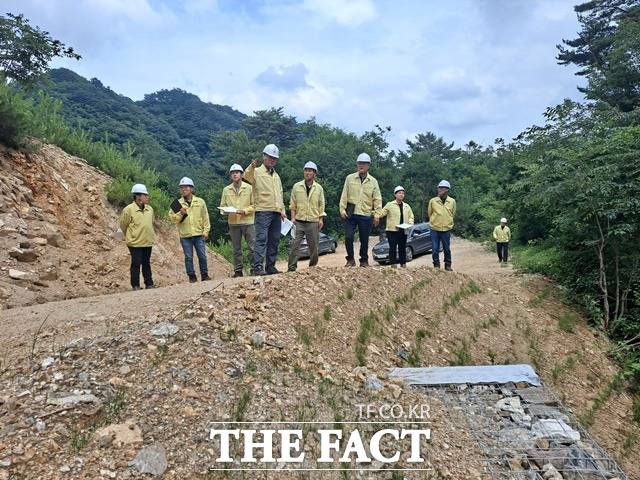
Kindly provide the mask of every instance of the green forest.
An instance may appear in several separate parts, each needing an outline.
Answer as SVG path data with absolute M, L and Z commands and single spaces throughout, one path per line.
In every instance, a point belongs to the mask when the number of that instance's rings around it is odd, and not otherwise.
M 302 122 L 276 107 L 247 116 L 229 107 L 209 104 L 180 89 L 162 90 L 135 102 L 112 91 L 96 79 L 87 80 L 67 69 L 47 70 L 48 60 L 57 56 L 75 57 L 77 53 L 45 35 L 36 47 L 24 41 L 24 31 L 44 33 L 19 16 L 0 17 L 1 54 L 0 66 L 4 79 L 0 84 L 0 142 L 15 148 L 31 148 L 28 137 L 37 137 L 84 158 L 114 177 L 107 196 L 117 207 L 128 203 L 131 183 L 141 182 L 152 188 L 152 206 L 167 212 L 170 198 L 177 194 L 176 181 L 185 174 L 195 178 L 197 191 L 211 205 L 218 205 L 228 166 L 235 162 L 247 166 L 267 142 L 277 144 L 281 152 L 278 168 L 286 191 L 302 177 L 302 167 L 307 160 L 319 164 L 319 181 L 325 189 L 328 218 L 325 230 L 340 235 L 343 228 L 338 213 L 338 200 L 344 177 L 355 170 L 355 157 L 364 150 L 373 158 L 371 173 L 379 180 L 384 200 L 391 200 L 394 185 L 402 184 L 418 220 L 425 218 L 425 203 L 436 193 L 437 182 L 444 178 L 452 183 L 451 194 L 458 204 L 455 234 L 487 241 L 499 218 L 506 215 L 515 237 L 516 266 L 524 271 L 543 273 L 560 283 L 567 298 L 581 306 L 592 322 L 618 342 L 613 354 L 624 367 L 621 374 L 634 390 L 640 389 L 640 26 L 640 4 L 633 0 L 586 1 L 575 8 L 581 28 L 576 39 L 558 41 L 557 63 L 577 66 L 584 81 L 584 101 L 549 106 L 544 113 L 544 124 L 530 126 L 513 140 L 498 138 L 491 146 L 471 141 L 460 147 L 428 130 L 418 135 L 400 151 L 391 150 L 386 139 L 393 126 L 375 125 L 361 136 L 311 119 Z M 212 216 L 214 243 L 227 238 L 226 226 L 218 214 Z M 20 54 L 26 48 L 38 48 L 39 64 L 20 65 Z M 640 401 L 635 413 L 640 422 Z

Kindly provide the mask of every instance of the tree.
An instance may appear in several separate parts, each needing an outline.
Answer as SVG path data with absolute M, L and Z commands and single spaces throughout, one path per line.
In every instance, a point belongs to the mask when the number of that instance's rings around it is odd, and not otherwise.
M 273 143 L 282 149 L 286 149 L 296 144 L 301 138 L 301 130 L 294 116 L 285 115 L 282 107 L 265 110 L 255 111 L 253 116 L 248 117 L 242 122 L 249 138 L 259 140 L 263 143 Z
M 78 60 L 82 57 L 75 52 L 73 48 L 65 46 L 61 41 L 54 39 L 46 32 L 37 27 L 32 27 L 24 16 L 7 13 L 7 16 L 0 16 L 0 70 L 5 79 L 13 80 L 25 86 L 31 86 L 47 71 L 49 62 L 56 57 L 66 57 Z
M 640 17 L 640 0 L 593 0 L 577 5 L 575 9 L 582 28 L 575 40 L 563 40 L 563 44 L 557 46 L 559 52 L 557 56 L 558 63 L 564 65 L 574 64 L 581 68 L 576 75 L 585 76 L 589 79 L 587 87 L 579 87 L 580 91 L 586 94 L 588 98 L 596 100 L 600 99 L 624 111 L 629 111 L 640 104 L 640 90 L 638 84 L 640 73 L 640 43 L 638 36 Z

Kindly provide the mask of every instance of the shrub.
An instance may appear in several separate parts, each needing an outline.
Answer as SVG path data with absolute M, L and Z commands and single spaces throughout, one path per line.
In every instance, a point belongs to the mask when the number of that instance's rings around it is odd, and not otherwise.
M 0 142 L 8 146 L 15 148 L 21 148 L 25 146 L 25 141 L 29 130 L 30 116 L 30 102 L 25 99 L 21 94 L 8 86 L 0 79 Z

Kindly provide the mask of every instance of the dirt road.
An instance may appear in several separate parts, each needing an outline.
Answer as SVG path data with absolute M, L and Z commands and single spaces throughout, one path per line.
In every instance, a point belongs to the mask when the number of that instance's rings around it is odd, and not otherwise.
M 5 310 L 0 313 L 0 322 L 7 350 L 24 354 L 30 349 L 35 335 L 45 339 L 44 343 L 50 345 L 55 344 L 60 345 L 70 340 L 81 337 L 94 337 L 106 334 L 116 329 L 120 323 L 126 323 L 142 316 L 150 317 L 160 312 L 176 310 L 178 305 L 196 299 L 212 289 L 222 290 L 239 282 L 251 282 L 251 278 L 217 278 L 210 282 L 188 283 L 134 292 L 125 292 L 53 302 Z M 494 256 L 481 245 L 462 239 L 455 239 L 452 246 L 455 270 L 470 275 L 488 275 L 509 276 L 512 272 L 511 265 L 501 268 Z M 321 256 L 319 265 L 323 267 L 343 267 L 345 262 L 345 248 L 341 243 L 336 253 Z M 431 264 L 430 253 L 415 258 L 408 266 L 414 268 Z M 308 268 L 308 260 L 301 260 L 299 264 L 299 271 Z M 284 272 L 287 268 L 286 261 L 278 263 L 278 268 Z M 377 267 L 373 268 L 392 268 L 388 266 Z M 372 245 L 377 241 L 372 237 Z
M 481 275 L 494 274 L 503 275 L 511 273 L 512 269 L 510 264 L 502 265 L 498 263 L 497 256 L 491 253 L 480 244 L 459 238 L 454 238 L 452 244 L 453 267 L 456 271 L 472 275 Z M 345 265 L 346 250 L 342 242 L 334 254 L 328 254 L 320 256 L 319 265 L 329 267 L 341 267 Z M 432 265 L 432 258 L 430 253 L 415 257 L 407 266 L 413 268 Z M 372 259 L 371 249 L 378 241 L 378 237 L 371 237 L 369 256 L 371 265 L 378 265 Z M 308 260 L 300 260 L 298 266 L 298 270 L 308 268 Z M 277 264 L 280 270 L 287 271 L 287 261 L 282 261 Z M 354 249 L 357 253 L 360 244 L 356 243 Z

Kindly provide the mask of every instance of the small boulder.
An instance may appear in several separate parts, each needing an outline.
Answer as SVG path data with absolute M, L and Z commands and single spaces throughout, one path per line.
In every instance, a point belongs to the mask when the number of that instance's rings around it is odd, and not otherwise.
M 54 233 L 49 233 L 47 236 L 47 240 L 48 244 L 52 245 L 52 246 L 60 248 L 64 248 L 66 244 L 64 238 L 62 234 L 58 232 L 52 232 Z
M 9 255 L 14 258 L 21 262 L 33 262 L 38 259 L 38 254 L 35 250 L 27 248 L 25 249 L 18 247 L 14 247 L 9 250 Z
M 374 375 L 368 375 L 364 380 L 364 386 L 366 390 L 371 391 L 378 391 L 383 389 L 384 388 L 384 384 Z
M 14 269 L 9 269 L 9 277 L 15 280 L 28 281 L 38 281 L 38 276 L 34 273 L 30 272 L 26 272 Z
M 251 339 L 251 343 L 254 347 L 258 347 L 258 348 L 263 346 L 266 340 L 266 336 L 264 332 L 262 331 L 257 331 L 252 335 Z
M 142 474 L 148 473 L 154 476 L 160 476 L 165 472 L 168 466 L 164 447 L 161 445 L 156 443 L 141 449 L 134 459 L 128 463 L 129 465 L 134 467 Z
M 100 445 L 101 445 L 108 442 L 102 439 L 104 437 L 108 437 L 111 439 L 108 443 L 117 446 L 143 444 L 142 430 L 131 418 L 123 423 L 109 425 L 96 431 L 96 439 Z
M 170 336 L 175 334 L 179 331 L 179 327 L 175 324 L 170 322 L 161 322 L 153 327 L 150 331 L 151 334 L 155 336 Z

